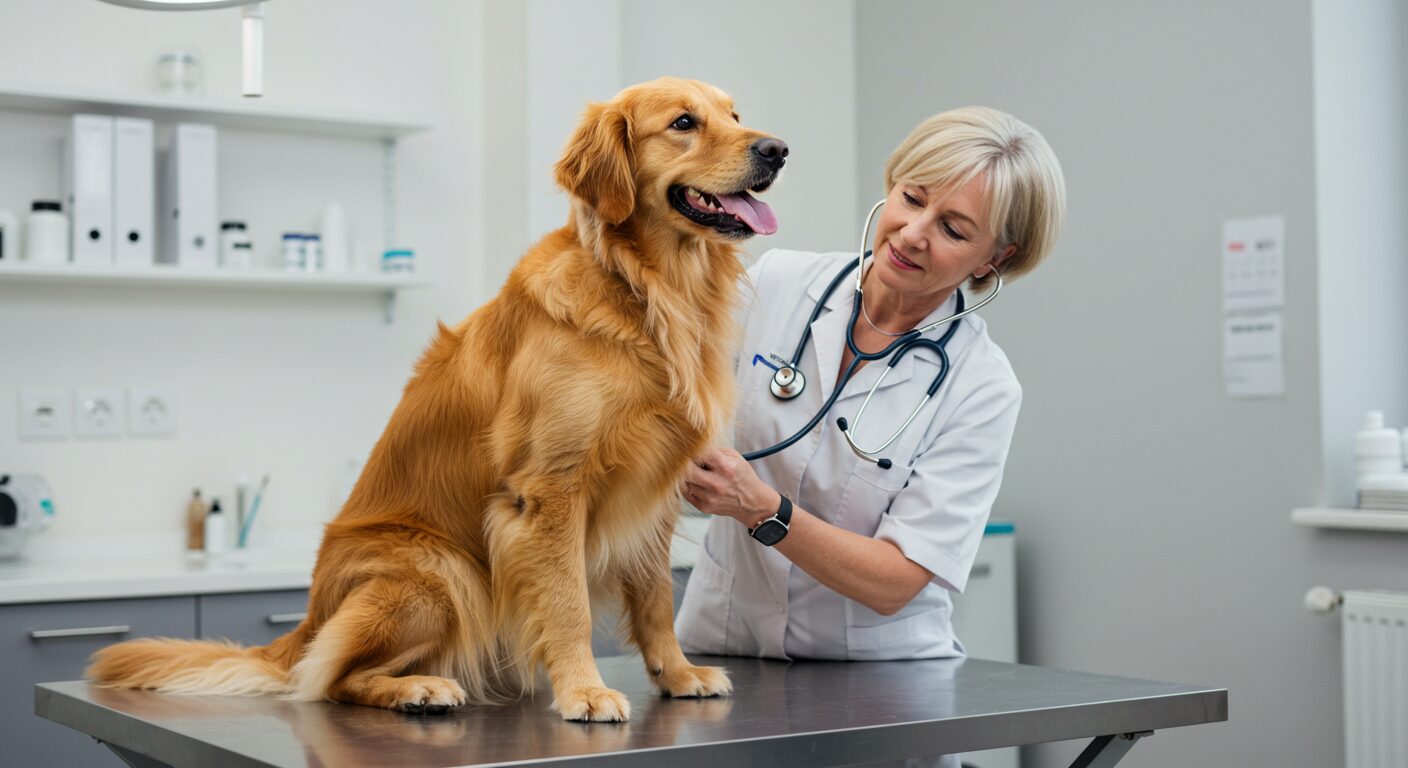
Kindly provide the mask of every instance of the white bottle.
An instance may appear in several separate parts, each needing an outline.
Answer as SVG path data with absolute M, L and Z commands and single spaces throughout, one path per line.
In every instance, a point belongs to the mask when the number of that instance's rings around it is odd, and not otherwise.
M 220 266 L 229 269 L 240 269 L 247 270 L 252 267 L 252 242 L 249 236 L 245 222 L 239 221 L 223 221 L 221 227 L 219 252 Z
M 223 552 L 225 548 L 225 536 L 226 532 L 225 519 L 218 499 L 214 499 L 210 510 L 205 519 L 205 538 L 204 543 L 206 554 L 218 554 Z
M 323 269 L 328 272 L 346 272 L 350 270 L 349 235 L 346 218 L 341 206 L 334 202 L 328 204 L 322 213 L 321 226 L 321 235 L 323 262 Z
M 32 210 L 27 223 L 26 258 L 32 262 L 54 264 L 67 263 L 69 259 L 69 224 L 59 201 L 37 200 L 32 203 Z
M 17 217 L 9 211 L 0 210 L 0 263 L 12 263 L 20 260 L 21 255 L 19 223 Z
M 1383 411 L 1367 411 L 1363 428 L 1356 434 L 1355 443 L 1356 477 L 1358 482 L 1371 475 L 1396 474 L 1403 472 L 1403 439 L 1397 430 L 1385 427 Z

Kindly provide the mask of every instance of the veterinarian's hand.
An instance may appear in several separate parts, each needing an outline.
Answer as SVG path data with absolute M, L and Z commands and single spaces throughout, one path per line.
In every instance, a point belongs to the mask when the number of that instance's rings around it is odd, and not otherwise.
M 782 499 L 779 493 L 761 481 L 746 460 L 734 449 L 717 446 L 694 458 L 687 470 L 680 487 L 683 497 L 703 513 L 730 517 L 750 528 L 775 513 Z

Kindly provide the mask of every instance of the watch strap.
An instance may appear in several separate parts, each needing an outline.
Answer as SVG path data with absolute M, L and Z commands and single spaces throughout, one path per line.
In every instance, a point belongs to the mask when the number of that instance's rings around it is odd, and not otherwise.
M 793 504 L 785 495 L 780 495 L 780 501 L 778 509 L 775 513 L 747 530 L 751 537 L 758 538 L 755 533 L 758 529 L 771 522 L 776 522 L 782 526 L 783 534 L 771 543 L 764 541 L 770 546 L 780 540 L 790 528 L 790 521 L 792 516 Z

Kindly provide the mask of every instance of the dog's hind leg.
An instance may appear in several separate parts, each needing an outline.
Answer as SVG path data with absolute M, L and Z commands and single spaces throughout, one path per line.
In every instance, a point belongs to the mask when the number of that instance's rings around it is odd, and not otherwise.
M 466 702 L 466 693 L 457 681 L 437 676 L 408 674 L 439 654 L 459 633 L 454 630 L 455 614 L 444 585 L 435 577 L 409 572 L 375 578 L 357 587 L 319 629 L 302 660 L 293 668 L 294 698 L 306 700 L 327 699 L 409 712 L 437 713 Z
M 585 544 L 586 502 L 580 495 L 549 481 L 521 489 L 521 495 L 512 500 L 498 499 L 489 508 L 491 568 L 496 604 L 507 611 L 518 633 L 519 644 L 529 662 L 545 665 L 554 693 L 552 708 L 568 720 L 621 721 L 629 719 L 630 704 L 624 695 L 606 686 L 592 657 L 590 600 L 587 585 Z

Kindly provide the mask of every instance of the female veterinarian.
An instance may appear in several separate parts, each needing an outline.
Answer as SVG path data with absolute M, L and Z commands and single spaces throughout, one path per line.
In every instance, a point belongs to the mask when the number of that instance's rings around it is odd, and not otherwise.
M 769 251 L 752 266 L 741 317 L 744 332 L 737 370 L 736 450 L 718 446 L 697 457 L 680 487 L 687 500 L 713 518 L 677 618 L 677 636 L 687 652 L 784 658 L 883 660 L 962 656 L 966 652 L 950 627 L 950 592 L 963 590 L 1000 482 L 1021 399 L 1021 388 L 1006 357 L 976 314 L 942 322 L 979 302 L 997 285 L 1033 270 L 1051 250 L 1064 215 L 1064 182 L 1057 159 L 1041 134 L 1009 115 L 988 108 L 965 108 L 936 115 L 922 122 L 891 156 L 885 169 L 886 196 L 866 245 L 874 254 L 857 268 L 858 254 Z M 876 356 L 916 328 L 925 339 L 899 358 Z M 812 423 L 839 387 L 828 416 Z M 797 436 L 785 450 L 763 454 Z

